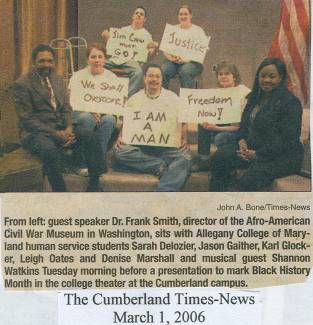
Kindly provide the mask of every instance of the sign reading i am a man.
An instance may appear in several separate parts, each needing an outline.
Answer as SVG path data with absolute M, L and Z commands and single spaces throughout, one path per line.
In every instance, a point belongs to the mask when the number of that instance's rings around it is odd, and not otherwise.
M 130 100 L 128 104 L 128 109 L 123 118 L 123 140 L 130 145 L 142 145 L 168 147 L 180 147 L 181 131 L 181 125 L 178 121 L 178 115 L 177 110 L 172 107 L 170 101 L 159 101 L 147 100 L 143 99 L 135 101 Z

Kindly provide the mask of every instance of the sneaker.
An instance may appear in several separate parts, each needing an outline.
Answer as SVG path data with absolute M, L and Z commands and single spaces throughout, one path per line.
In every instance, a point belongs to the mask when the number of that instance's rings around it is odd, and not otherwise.
M 84 177 L 88 177 L 88 169 L 86 168 L 78 168 L 80 169 L 75 169 L 74 172 L 76 175 Z
M 191 172 L 198 172 L 209 171 L 210 167 L 210 159 L 208 158 L 198 158 L 194 160 L 191 167 Z

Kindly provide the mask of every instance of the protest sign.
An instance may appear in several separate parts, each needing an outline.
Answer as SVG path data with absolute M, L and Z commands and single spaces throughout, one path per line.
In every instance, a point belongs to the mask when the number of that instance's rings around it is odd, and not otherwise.
M 110 28 L 110 37 L 107 43 L 107 53 L 115 58 L 118 58 L 126 62 L 130 60 L 133 60 L 141 62 L 147 62 L 148 50 L 147 45 L 151 40 L 146 37 L 146 34 L 142 33 L 140 31 L 135 31 L 128 28 Z
M 210 37 L 205 35 L 202 29 L 192 29 L 188 30 L 180 28 L 179 26 L 175 26 L 168 24 L 166 24 L 161 43 L 160 48 L 162 51 L 172 55 L 180 56 L 183 60 L 187 61 L 187 60 L 196 62 L 203 63 L 205 56 L 209 46 Z
M 74 110 L 96 113 L 115 114 L 122 115 L 125 109 L 127 100 L 128 90 L 128 78 L 106 77 L 105 74 L 94 76 L 89 73 L 88 70 L 84 69 L 74 74 L 70 81 L 70 103 Z
M 244 96 L 242 91 L 238 91 L 238 87 L 234 87 L 230 88 L 204 89 L 180 89 L 180 95 L 184 103 L 184 108 L 180 115 L 180 122 L 200 123 L 207 122 L 215 124 L 221 124 L 236 123 L 240 122 L 241 116 L 241 103 Z
M 169 147 L 179 147 L 180 143 L 179 143 L 181 132 L 180 124 L 178 124 L 178 115 L 177 110 L 170 107 L 171 103 L 172 102 L 164 100 L 160 101 L 146 100 L 142 97 L 141 100 L 131 101 L 127 107 L 128 111 L 124 114 L 123 131 L 123 139 L 126 143 L 134 145 L 143 145 Z

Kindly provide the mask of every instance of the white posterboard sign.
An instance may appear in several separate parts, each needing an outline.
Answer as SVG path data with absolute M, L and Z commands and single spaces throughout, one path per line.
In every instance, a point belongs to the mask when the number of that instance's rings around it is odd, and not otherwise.
M 160 48 L 162 51 L 172 55 L 180 56 L 183 60 L 188 61 L 192 61 L 196 62 L 203 63 L 206 53 L 209 47 L 210 37 L 206 36 L 203 32 L 197 34 L 193 32 L 188 33 L 188 31 L 184 30 L 177 26 L 166 24 L 161 43 Z
M 116 115 L 122 115 L 126 108 L 128 92 L 128 78 L 119 78 L 115 77 L 111 78 L 97 76 L 97 78 L 87 73 L 85 74 L 74 74 L 70 82 L 70 103 L 74 110 L 96 113 L 100 113 Z
M 106 45 L 107 53 L 115 58 L 118 58 L 124 61 L 134 60 L 143 63 L 147 61 L 148 54 L 148 50 L 147 46 L 150 41 L 142 35 L 128 29 L 122 28 L 110 28 L 110 37 Z
M 182 88 L 180 91 L 180 96 L 184 103 L 184 108 L 181 113 L 179 120 L 182 122 L 197 123 L 210 122 L 208 123 L 218 124 L 239 123 L 241 119 L 241 104 L 243 96 L 242 92 L 238 91 L 237 87 L 233 87 L 229 88 L 205 89 L 188 89 Z
M 181 126 L 178 122 L 178 115 L 177 111 L 171 107 L 171 102 L 163 100 L 161 104 L 159 100 L 145 100 L 144 95 L 138 99 L 138 95 L 136 100 L 130 100 L 128 104 L 127 111 L 124 115 L 123 126 L 123 140 L 130 145 L 142 145 L 168 147 L 180 147 Z

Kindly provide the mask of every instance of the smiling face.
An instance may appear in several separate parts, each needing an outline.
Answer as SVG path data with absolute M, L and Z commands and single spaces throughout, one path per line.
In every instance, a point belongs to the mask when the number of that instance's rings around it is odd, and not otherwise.
M 225 68 L 218 71 L 217 75 L 218 83 L 221 88 L 224 88 L 235 87 L 236 84 L 234 76 L 228 69 Z
M 145 89 L 148 94 L 152 95 L 156 95 L 160 94 L 162 85 L 162 73 L 160 69 L 156 67 L 150 67 L 146 72 L 144 79 Z
M 180 9 L 178 15 L 178 19 L 181 27 L 183 28 L 190 27 L 192 23 L 191 24 L 192 15 L 188 8 L 183 7 L 181 8 Z
M 273 63 L 262 68 L 259 73 L 258 79 L 260 87 L 264 92 L 270 92 L 279 86 L 281 81 L 281 77 L 277 68 Z
M 54 59 L 53 54 L 49 51 L 42 51 L 37 54 L 34 65 L 38 73 L 41 77 L 48 77 L 50 74 L 54 66 Z
M 91 73 L 95 75 L 103 73 L 104 69 L 105 60 L 105 56 L 103 52 L 102 51 L 95 48 L 93 48 L 90 52 L 89 56 L 88 57 L 88 64 L 90 67 L 90 69 Z
M 132 26 L 138 28 L 142 28 L 146 20 L 146 18 L 145 11 L 141 8 L 136 8 L 133 14 L 132 19 Z

